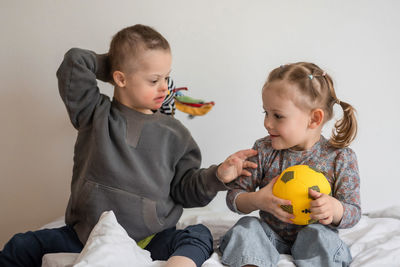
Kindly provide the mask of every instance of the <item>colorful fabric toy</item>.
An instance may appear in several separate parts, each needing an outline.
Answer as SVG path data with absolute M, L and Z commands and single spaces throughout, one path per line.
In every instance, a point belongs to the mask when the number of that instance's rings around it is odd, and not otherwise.
M 215 103 L 213 101 L 209 102 L 205 102 L 205 101 L 201 99 L 196 99 L 185 95 L 180 91 L 189 90 L 185 87 L 176 88 L 171 78 L 168 82 L 168 87 L 169 93 L 167 97 L 166 97 L 160 110 L 163 113 L 169 115 L 175 115 L 175 109 L 181 110 L 179 111 L 189 114 L 189 118 L 193 118 L 196 116 L 201 116 L 207 114 L 211 110 Z

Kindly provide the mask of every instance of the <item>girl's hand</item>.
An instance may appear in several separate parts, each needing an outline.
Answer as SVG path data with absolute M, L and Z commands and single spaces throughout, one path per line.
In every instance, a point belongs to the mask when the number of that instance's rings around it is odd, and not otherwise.
M 256 192 L 256 204 L 259 209 L 270 213 L 280 220 L 287 223 L 293 224 L 294 223 L 290 220 L 295 218 L 295 216 L 285 211 L 281 207 L 281 205 L 291 205 L 291 201 L 282 199 L 275 196 L 272 192 L 273 186 L 279 177 L 280 176 L 276 176 L 270 183 Z
M 245 160 L 249 157 L 257 155 L 257 151 L 252 149 L 248 149 L 246 150 L 242 150 L 235 153 L 231 155 L 218 167 L 217 172 L 217 178 L 224 183 L 228 183 L 235 179 L 241 175 L 249 176 L 252 174 L 243 168 L 256 168 L 258 164 Z
M 332 223 L 338 226 L 343 216 L 343 207 L 340 201 L 335 198 L 325 194 L 309 189 L 309 195 L 315 199 L 311 201 L 310 208 L 311 213 L 310 218 L 317 220 L 322 224 L 327 225 Z

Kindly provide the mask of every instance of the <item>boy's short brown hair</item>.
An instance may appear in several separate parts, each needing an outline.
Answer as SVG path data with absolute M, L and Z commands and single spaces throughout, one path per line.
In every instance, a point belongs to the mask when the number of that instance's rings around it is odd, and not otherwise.
M 171 50 L 168 41 L 158 32 L 151 27 L 139 24 L 136 25 L 127 27 L 118 32 L 112 39 L 108 53 L 110 66 L 110 77 L 112 77 L 112 73 L 116 70 L 132 71 L 129 61 L 135 58 L 140 50 L 156 49 Z

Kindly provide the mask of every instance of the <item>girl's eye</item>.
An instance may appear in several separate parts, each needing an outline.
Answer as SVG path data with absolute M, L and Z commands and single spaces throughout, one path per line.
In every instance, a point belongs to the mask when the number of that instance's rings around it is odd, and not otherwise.
M 262 113 L 266 114 L 264 115 L 267 116 L 268 116 L 267 110 L 266 112 L 265 109 Z
M 275 118 L 280 119 L 281 119 L 283 118 L 284 117 L 278 114 L 274 114 Z

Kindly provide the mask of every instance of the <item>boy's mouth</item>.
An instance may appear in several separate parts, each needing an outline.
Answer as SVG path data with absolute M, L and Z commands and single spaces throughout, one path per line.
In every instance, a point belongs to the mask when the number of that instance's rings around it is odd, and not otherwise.
M 165 96 L 156 97 L 155 100 L 157 102 L 163 102 L 166 96 L 164 95 Z

